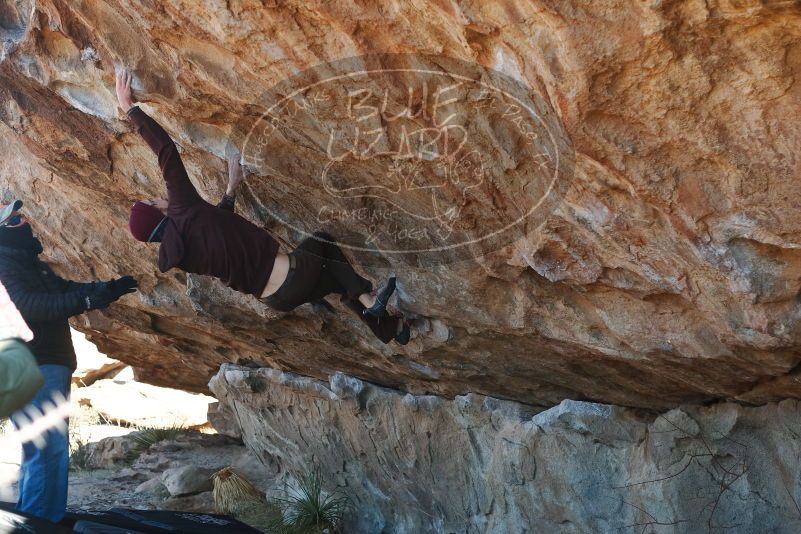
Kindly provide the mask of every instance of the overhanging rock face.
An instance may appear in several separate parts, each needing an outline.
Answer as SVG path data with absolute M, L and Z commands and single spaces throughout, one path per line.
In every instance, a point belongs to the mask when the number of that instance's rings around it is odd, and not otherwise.
M 664 410 L 685 402 L 733 399 L 756 403 L 799 397 L 801 259 L 798 209 L 801 100 L 801 14 L 793 2 L 599 2 L 485 1 L 450 3 L 190 1 L 0 0 L 0 136 L 0 170 L 5 194 L 22 196 L 50 261 L 66 276 L 81 279 L 136 274 L 142 291 L 103 312 L 92 313 L 74 322 L 104 351 L 136 367 L 142 380 L 200 391 L 223 362 L 247 361 L 321 378 L 338 371 L 411 392 L 452 396 L 471 391 L 546 407 L 574 398 Z M 298 106 L 291 126 L 266 143 L 268 159 L 250 158 L 250 176 L 239 200 L 239 213 L 270 230 L 287 246 L 359 205 L 380 211 L 376 200 L 357 200 L 345 192 L 392 189 L 402 177 L 405 194 L 395 205 L 408 218 L 426 222 L 432 242 L 480 234 L 530 210 L 549 190 L 521 156 L 527 138 L 549 156 L 555 146 L 571 151 L 570 179 L 556 190 L 557 203 L 512 227 L 490 251 L 475 247 L 447 261 L 415 261 L 386 251 L 353 254 L 375 282 L 393 272 L 400 274 L 400 308 L 418 317 L 413 341 L 405 348 L 381 345 L 343 308 L 324 316 L 305 308 L 285 317 L 210 280 L 157 271 L 155 248 L 132 241 L 126 230 L 127 208 L 137 199 L 165 194 L 154 158 L 116 107 L 112 81 L 115 63 L 134 69 L 134 93 L 179 142 L 191 177 L 205 198 L 215 202 L 225 187 L 224 146 L 263 111 L 270 88 L 287 80 L 295 88 L 328 70 L 317 65 L 378 52 L 445 56 L 500 72 L 520 88 L 556 139 L 552 146 L 536 145 L 546 137 L 503 129 L 505 112 L 478 112 L 491 99 L 476 93 L 457 93 L 469 120 L 440 130 L 476 149 L 438 166 L 436 157 L 409 156 L 415 165 L 388 166 L 388 156 L 325 158 L 329 131 L 344 132 L 342 122 L 377 119 L 346 114 L 361 106 L 326 108 L 325 94 L 302 93 L 320 107 Z M 397 75 L 380 80 L 398 103 L 411 81 Z M 373 234 L 368 219 L 349 224 L 357 238 Z M 382 118 L 393 142 L 400 139 L 390 120 Z M 336 198 L 342 210 L 318 211 Z M 419 178 L 438 191 L 423 195 Z M 340 238 L 354 242 L 339 223 Z M 398 67 L 397 59 L 378 64 Z
M 568 533 L 634 531 L 704 532 L 728 529 L 740 533 L 792 533 L 801 528 L 799 470 L 801 405 L 795 400 L 749 409 L 735 404 L 673 409 L 657 416 L 638 414 L 635 410 L 578 401 L 565 401 L 544 412 L 516 403 L 472 394 L 449 400 L 434 396 L 417 396 L 383 388 L 338 373 L 325 382 L 271 369 L 254 369 L 225 365 L 209 384 L 214 394 L 234 413 L 246 443 L 281 482 L 319 465 L 328 491 L 336 489 L 352 497 L 354 505 L 347 531 L 409 533 L 432 532 L 467 533 L 550 532 Z

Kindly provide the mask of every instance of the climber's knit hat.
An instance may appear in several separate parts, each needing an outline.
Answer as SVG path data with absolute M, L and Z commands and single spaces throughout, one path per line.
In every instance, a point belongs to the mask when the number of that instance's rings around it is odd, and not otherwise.
M 130 212 L 129 223 L 129 230 L 135 239 L 142 242 L 151 242 L 161 223 L 166 217 L 158 208 L 140 201 L 132 205 Z

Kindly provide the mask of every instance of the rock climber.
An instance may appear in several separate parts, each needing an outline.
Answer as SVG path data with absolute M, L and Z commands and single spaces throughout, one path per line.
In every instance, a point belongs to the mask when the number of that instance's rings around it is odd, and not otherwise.
M 409 323 L 401 316 L 390 315 L 385 308 L 395 288 L 395 277 L 391 278 L 380 290 L 374 291 L 371 283 L 356 272 L 331 235 L 320 231 L 303 240 L 294 251 L 287 254 L 280 252 L 278 242 L 267 232 L 234 212 L 235 192 L 244 176 L 240 163 L 240 155 L 233 152 L 228 158 L 229 178 L 227 191 L 215 207 L 202 199 L 189 179 L 176 145 L 162 127 L 139 107 L 134 105 L 131 90 L 132 75 L 127 69 L 119 69 L 116 76 L 116 91 L 120 107 L 125 111 L 139 133 L 157 156 L 161 171 L 166 183 L 168 199 L 150 199 L 137 202 L 130 208 L 129 229 L 135 239 L 147 243 L 160 242 L 158 266 L 162 273 L 177 267 L 187 272 L 216 277 L 233 289 L 254 296 L 275 310 L 287 312 L 304 303 L 324 303 L 323 296 L 339 293 L 343 302 L 360 317 L 382 343 L 397 342 L 405 345 L 410 339 Z
M 43 382 L 30 404 L 40 412 L 54 397 L 69 398 L 72 371 L 76 368 L 76 356 L 72 341 L 68 318 L 88 310 L 105 308 L 124 295 L 136 291 L 137 283 L 130 275 L 107 282 L 79 283 L 65 280 L 57 276 L 49 266 L 38 258 L 43 249 L 41 243 L 34 235 L 28 220 L 20 211 L 23 204 L 21 200 L 16 200 L 0 207 L 0 282 L 34 336 L 27 345 L 36 360 Z M 52 430 L 45 437 L 45 445 L 40 447 L 30 442 L 24 444 L 17 510 L 28 514 L 55 522 L 60 521 L 65 513 L 68 481 L 68 439 L 64 432 Z M 18 429 L 24 421 L 12 415 L 12 421 Z

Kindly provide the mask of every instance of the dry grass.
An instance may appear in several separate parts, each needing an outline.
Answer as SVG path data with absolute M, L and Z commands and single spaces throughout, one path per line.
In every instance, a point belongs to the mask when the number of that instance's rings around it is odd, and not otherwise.
M 83 471 L 92 469 L 91 459 L 92 455 L 89 445 L 89 441 L 83 437 L 83 429 L 90 425 L 107 424 L 101 414 L 89 406 L 77 405 L 73 405 L 73 410 L 70 417 L 69 434 L 69 466 L 72 471 Z
M 133 437 L 135 443 L 128 455 L 128 461 L 133 462 L 142 454 L 156 444 L 162 441 L 173 440 L 180 434 L 188 430 L 182 425 L 176 425 L 167 427 L 139 427 Z
M 243 501 L 254 501 L 266 503 L 264 493 L 256 488 L 250 481 L 231 467 L 228 467 L 214 473 L 213 478 L 214 487 L 213 494 L 215 505 L 215 509 L 217 513 L 229 515 L 234 514 Z
M 213 474 L 214 487 L 213 492 L 216 513 L 228 515 L 263 532 L 277 532 L 274 526 L 282 524 L 282 517 L 280 509 L 268 503 L 263 492 L 254 486 L 248 479 L 229 466 Z

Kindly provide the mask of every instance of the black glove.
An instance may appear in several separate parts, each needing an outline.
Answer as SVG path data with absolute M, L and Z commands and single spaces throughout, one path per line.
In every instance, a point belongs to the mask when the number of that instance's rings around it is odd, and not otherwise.
M 93 284 L 88 293 L 89 295 L 93 292 L 106 292 L 110 294 L 114 294 L 120 296 L 135 291 L 138 284 L 134 278 L 130 276 L 125 276 L 120 278 L 106 282 L 100 282 Z
M 134 292 L 138 286 L 138 282 L 131 276 L 126 275 L 110 282 L 112 290 L 116 291 L 121 296 L 128 293 Z
M 88 293 L 84 298 L 85 300 L 86 310 L 104 309 L 117 299 L 109 290 L 96 290 Z
M 102 282 L 95 285 L 85 298 L 87 310 L 99 309 L 103 309 L 124 295 L 130 293 L 135 292 L 138 284 L 134 278 L 130 276 L 125 276 L 118 279 L 107 282 Z

